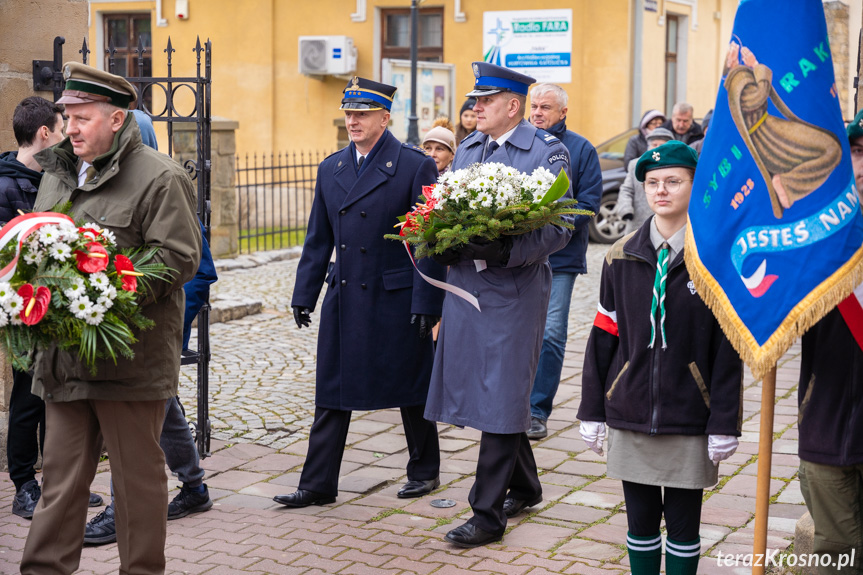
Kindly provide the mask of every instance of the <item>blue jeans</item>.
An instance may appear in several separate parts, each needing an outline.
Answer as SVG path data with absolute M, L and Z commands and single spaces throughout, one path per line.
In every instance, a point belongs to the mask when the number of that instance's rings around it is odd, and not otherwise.
M 530 399 L 531 405 L 531 415 L 544 421 L 548 419 L 552 410 L 552 405 L 560 380 L 567 337 L 568 318 L 573 288 L 577 273 L 553 272 L 551 291 L 540 357 Z

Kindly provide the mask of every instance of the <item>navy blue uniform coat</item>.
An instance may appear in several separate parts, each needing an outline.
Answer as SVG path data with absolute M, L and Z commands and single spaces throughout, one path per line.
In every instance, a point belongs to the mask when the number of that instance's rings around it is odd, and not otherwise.
M 447 281 L 477 295 L 482 311 L 478 311 L 461 298 L 447 295 L 444 305 L 444 317 L 438 338 L 438 346 L 425 415 L 426 419 L 471 427 L 491 433 L 510 434 L 527 431 L 530 423 L 530 395 L 541 347 L 552 277 L 548 256 L 566 245 L 572 235 L 570 230 L 555 226 L 547 226 L 527 234 L 514 236 L 509 261 L 505 267 L 490 266 L 478 273 L 472 260 L 450 267 Z M 563 169 L 569 174 L 569 152 L 560 140 L 522 120 L 506 142 L 483 162 L 500 162 L 527 174 L 542 165 L 556 175 Z M 458 146 L 452 169 L 457 170 L 481 161 L 488 137 L 476 130 Z
M 321 307 L 317 353 L 316 406 L 344 410 L 368 410 L 425 404 L 433 359 L 432 339 L 419 339 L 418 325 L 410 324 L 412 313 L 440 316 L 444 292 L 426 283 L 414 270 L 403 244 L 383 238 L 384 234 L 393 233 L 397 218 L 410 210 L 421 194 L 423 186 L 436 182 L 437 171 L 434 161 L 419 149 L 401 143 L 386 130 L 379 147 L 367 160 L 358 177 L 353 144 L 326 158 L 319 167 L 314 200 L 303 251 L 298 267 L 292 305 L 314 309 L 326 277 L 329 285 Z M 444 270 L 429 258 L 418 263 L 425 274 L 442 279 Z M 335 247 L 336 259 L 331 275 L 327 279 L 327 267 Z

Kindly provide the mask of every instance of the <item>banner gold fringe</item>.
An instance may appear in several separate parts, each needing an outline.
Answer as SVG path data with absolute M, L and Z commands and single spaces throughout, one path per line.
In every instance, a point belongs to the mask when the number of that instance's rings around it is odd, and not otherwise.
M 795 306 L 765 343 L 760 346 L 740 318 L 718 282 L 701 262 L 691 229 L 691 222 L 687 222 L 685 237 L 685 264 L 698 293 L 717 319 L 724 333 L 741 358 L 750 368 L 755 378 L 759 380 L 773 367 L 792 344 L 852 292 L 863 280 L 863 247 L 862 245 L 846 263 L 812 291 Z

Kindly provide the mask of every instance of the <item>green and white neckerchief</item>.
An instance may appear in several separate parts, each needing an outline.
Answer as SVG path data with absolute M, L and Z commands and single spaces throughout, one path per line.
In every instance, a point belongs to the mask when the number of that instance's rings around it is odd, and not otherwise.
M 665 308 L 666 286 L 668 270 L 669 250 L 669 243 L 663 242 L 658 255 L 656 275 L 654 280 L 652 304 L 651 305 L 651 334 L 648 348 L 653 348 L 656 337 L 656 312 L 658 307 L 660 317 L 659 321 L 662 340 L 662 350 L 667 348 L 666 334 L 664 325 L 665 321 Z

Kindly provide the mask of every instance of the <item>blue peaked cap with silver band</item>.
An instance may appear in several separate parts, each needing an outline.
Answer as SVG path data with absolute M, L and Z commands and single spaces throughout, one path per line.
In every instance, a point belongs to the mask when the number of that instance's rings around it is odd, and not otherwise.
M 355 76 L 348 83 L 343 92 L 344 96 L 341 102 L 340 110 L 390 110 L 392 105 L 394 95 L 397 89 L 396 87 Z
M 500 92 L 507 91 L 527 96 L 529 86 L 537 81 L 533 78 L 498 65 L 485 62 L 472 62 L 472 68 L 476 79 L 473 90 L 465 96 L 470 97 L 475 97 L 492 95 Z

